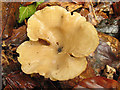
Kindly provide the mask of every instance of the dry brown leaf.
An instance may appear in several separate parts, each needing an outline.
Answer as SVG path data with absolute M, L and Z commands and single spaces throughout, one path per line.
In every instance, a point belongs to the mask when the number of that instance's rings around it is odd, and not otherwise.
M 76 4 L 72 2 L 63 2 L 65 3 L 60 3 L 62 4 L 60 5 L 66 9 L 71 12 L 77 9 L 82 7 L 82 5 Z
M 120 16 L 120 1 L 118 2 L 113 3 L 113 8 L 115 16 L 118 17 Z
M 15 14 L 18 14 L 18 11 L 20 3 L 19 2 L 13 3 L 15 2 L 10 3 L 12 2 L 3 2 L 2 5 L 2 39 L 5 39 L 11 36 L 13 27 L 15 26 L 16 22 L 16 18 Z
M 99 32 L 98 35 L 99 33 L 99 38 L 103 38 L 101 39 L 105 42 L 107 42 L 107 44 L 111 47 L 112 51 L 116 56 L 117 57 L 119 58 L 120 56 L 120 42 L 115 38 L 106 34 Z
M 43 2 L 45 3 L 41 3 L 40 6 L 39 4 L 36 10 L 40 10 L 47 6 L 60 6 L 61 5 L 60 2 Z
M 11 45 L 18 46 L 27 39 L 27 29 L 25 25 L 22 26 L 17 29 L 13 29 L 12 36 L 5 40 L 4 41 L 6 45 Z
M 104 77 L 96 76 L 98 77 L 96 77 L 85 79 L 79 83 L 79 84 L 74 87 L 74 90 L 79 89 L 84 87 L 85 88 L 98 88 L 96 89 L 101 88 L 109 88 L 113 89 L 114 87 L 115 90 L 119 90 L 120 88 L 120 83 L 118 83 L 118 82 L 114 80 L 108 79 Z M 81 88 L 81 86 L 82 86 L 82 87 Z
M 82 7 L 82 5 L 76 4 L 72 2 L 45 2 L 41 4 L 37 7 L 37 10 L 40 10 L 47 6 L 59 6 L 63 7 L 69 11 L 71 12 L 81 7 Z
M 106 65 L 106 69 L 105 67 L 103 74 L 101 75 L 104 76 L 109 79 L 113 79 L 115 72 L 116 74 L 116 69 L 112 67 L 111 67 L 108 65 Z
M 119 63 L 118 57 L 119 55 L 119 47 L 118 49 L 119 45 L 119 41 L 113 37 L 102 33 L 99 33 L 100 43 L 95 52 L 88 57 L 87 58 L 89 63 L 96 73 L 97 74 L 99 75 L 102 69 L 103 70 L 105 67 L 105 65 L 109 65 L 116 68 L 120 67 L 116 65 Z
M 34 81 L 27 75 L 26 75 L 23 73 L 19 71 L 15 71 L 17 72 L 13 72 L 9 74 L 8 73 L 8 77 L 7 75 L 6 78 L 4 79 L 6 79 L 8 84 L 12 87 L 12 89 L 16 88 L 20 89 L 21 88 L 28 89 L 32 89 L 36 87 L 39 87 L 40 89 L 40 84 L 39 83 Z

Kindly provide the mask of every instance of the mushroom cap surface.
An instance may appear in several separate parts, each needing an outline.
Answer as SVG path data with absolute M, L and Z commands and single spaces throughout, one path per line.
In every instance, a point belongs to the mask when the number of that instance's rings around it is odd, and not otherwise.
M 80 74 L 86 69 L 87 65 L 86 56 L 87 56 L 95 50 L 99 43 L 99 39 L 97 33 L 97 32 L 93 25 L 86 21 L 85 17 L 83 17 L 78 13 L 74 12 L 72 16 L 70 12 L 69 12 L 63 8 L 58 6 L 53 6 L 49 7 L 46 7 L 43 9 L 35 12 L 28 20 L 27 34 L 30 39 L 30 41 L 26 41 L 19 46 L 17 50 L 20 56 L 18 57 L 18 61 L 21 63 L 23 72 L 28 73 L 26 74 L 38 73 L 46 78 L 50 78 L 52 80 L 61 80 L 61 81 L 70 79 L 74 78 Z M 51 45 L 45 45 L 41 43 L 39 39 L 41 39 L 48 42 Z

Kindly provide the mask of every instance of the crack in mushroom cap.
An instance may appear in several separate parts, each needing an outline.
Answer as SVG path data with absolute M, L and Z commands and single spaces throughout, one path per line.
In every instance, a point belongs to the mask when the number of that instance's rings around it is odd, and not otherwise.
M 99 42 L 99 41 L 96 29 L 88 22 L 86 22 L 86 19 L 79 14 L 75 12 L 74 12 L 72 16 L 70 12 L 69 12 L 63 8 L 58 6 L 53 6 L 49 7 L 45 7 L 44 9 L 38 11 L 28 19 L 28 21 L 27 34 L 31 41 L 27 41 L 20 45 L 17 50 L 20 56 L 18 57 L 18 61 L 22 64 L 22 68 L 23 72 L 28 73 L 26 74 L 38 73 L 41 75 L 45 76 L 45 78 L 49 78 L 52 80 L 66 80 L 71 79 L 77 76 L 83 72 L 86 69 L 87 63 L 85 56 L 86 56 L 93 52 L 96 48 Z M 50 43 L 48 46 L 44 45 L 39 42 L 39 39 L 42 39 Z M 71 53 L 73 57 L 70 56 Z

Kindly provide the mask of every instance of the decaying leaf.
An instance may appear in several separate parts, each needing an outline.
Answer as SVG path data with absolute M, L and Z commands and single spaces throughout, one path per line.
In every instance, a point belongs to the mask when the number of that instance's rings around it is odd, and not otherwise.
M 62 5 L 58 2 L 45 2 L 39 5 L 38 6 L 36 9 L 36 10 L 40 10 L 47 6 L 58 6 Z
M 81 3 L 80 5 L 78 4 L 76 4 L 72 2 L 63 2 L 65 3 L 61 3 L 61 6 L 65 8 L 66 9 L 71 12 L 77 9 L 82 7 Z
M 89 22 L 90 22 L 94 25 L 98 25 L 97 24 L 101 22 L 99 21 L 101 21 L 108 18 L 107 14 L 103 12 L 105 8 L 111 7 L 109 6 L 112 5 L 108 3 L 104 3 L 98 4 L 104 7 L 95 6 L 97 7 L 95 7 L 94 8 L 93 3 L 89 3 L 89 13 L 87 18 Z
M 35 2 L 31 1 L 33 2 L 22 2 L 20 3 L 24 6 L 27 6 L 33 4 Z
M 97 74 L 99 74 L 101 70 L 105 68 L 105 64 L 106 65 L 114 66 L 115 68 L 116 64 L 112 62 L 119 62 L 118 59 L 117 55 L 118 56 L 119 56 L 119 52 L 117 51 L 119 51 L 118 47 L 119 45 L 119 41 L 113 37 L 112 37 L 108 35 L 102 34 L 104 33 L 99 33 L 100 43 L 95 52 L 88 57 L 89 65 L 90 63 L 92 68 L 93 66 L 93 68 Z
M 63 7 L 67 10 L 71 12 L 81 7 L 82 7 L 82 5 L 76 4 L 73 2 L 45 2 L 43 3 L 37 7 L 37 10 L 40 10 L 47 6 L 59 6 Z
M 96 3 L 94 2 L 85 2 L 85 3 L 81 10 L 80 11 L 81 14 L 86 17 L 88 21 L 94 25 L 98 25 L 97 24 L 101 22 L 99 21 L 101 21 L 108 18 L 108 16 L 106 12 L 110 13 L 111 15 L 112 13 L 111 3 L 109 2 L 104 2 L 96 5 Z
M 12 51 L 9 47 L 11 46 L 7 47 L 9 46 L 6 46 L 2 48 L 2 51 L 1 62 L 3 69 L 3 71 L 2 72 L 6 74 L 7 74 L 11 72 L 13 71 L 11 70 L 15 71 L 13 70 L 18 70 L 19 68 L 19 64 L 17 62 L 17 53 Z
M 96 29 L 100 32 L 102 32 L 107 34 L 118 38 L 119 28 L 119 23 L 118 25 L 119 20 L 111 19 L 106 19 L 102 21 L 97 25 L 96 24 Z
M 102 42 L 106 42 L 110 47 L 112 51 L 116 56 L 118 59 L 120 56 L 120 42 L 115 38 L 111 36 L 104 34 L 100 32 L 99 33 L 99 38 L 100 38 L 104 41 Z
M 118 78 L 118 82 L 120 83 L 120 75 Z
M 2 50 L 1 53 L 1 63 L 4 68 L 5 65 L 9 65 L 9 63 L 8 59 L 5 54 L 4 50 Z
M 82 87 L 87 88 L 109 88 L 113 89 L 118 90 L 120 89 L 120 83 L 118 83 L 118 82 L 114 80 L 108 79 L 104 77 L 96 76 L 98 77 L 96 77 L 85 79 L 79 83 L 79 84 L 74 87 L 75 90 L 77 89 L 84 88 Z
M 46 79 L 38 74 L 35 74 L 35 73 L 31 75 L 32 79 L 33 79 L 41 85 L 42 89 L 53 89 L 58 90 L 58 88 L 62 88 L 61 87 L 58 82 L 55 82 L 54 80 L 54 82 L 49 79 Z
M 1 36 L 2 34 L 2 39 L 5 39 L 11 36 L 12 32 L 12 30 L 14 27 L 16 23 L 16 19 L 17 20 L 15 15 L 18 15 L 18 9 L 20 5 L 20 4 L 18 1 L 17 3 L 11 2 L 12 3 L 8 2 L 3 2 L 2 5 L 2 30 L 1 34 L 2 32 Z
M 113 79 L 113 75 L 116 73 L 116 69 L 112 67 L 111 67 L 108 65 L 106 65 L 106 69 L 105 67 L 103 74 L 101 75 L 104 76 L 109 79 Z
M 27 34 L 27 29 L 25 25 L 22 26 L 17 29 L 13 29 L 12 36 L 5 40 L 4 41 L 6 45 L 11 45 L 18 46 L 23 42 L 28 39 Z
M 118 2 L 113 3 L 113 7 L 114 13 L 116 17 L 120 16 L 120 1 Z
M 14 88 L 21 89 L 21 88 L 28 89 L 33 89 L 37 87 L 38 88 L 40 88 L 40 84 L 34 81 L 28 76 L 23 73 L 24 72 L 17 71 L 15 72 L 11 72 L 13 73 L 7 74 L 9 75 L 5 77 L 7 78 L 4 79 L 6 79 L 8 84 L 10 85 L 11 89 L 16 89 Z

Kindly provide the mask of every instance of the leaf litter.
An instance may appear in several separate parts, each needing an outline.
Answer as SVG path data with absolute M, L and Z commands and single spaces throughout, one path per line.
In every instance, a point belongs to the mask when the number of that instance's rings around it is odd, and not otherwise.
M 24 14 L 26 15 L 20 19 L 19 20 L 20 24 L 21 23 L 20 28 L 18 23 L 17 27 L 18 26 L 17 30 L 13 25 L 12 28 L 11 30 L 10 28 L 10 34 L 7 30 L 8 34 L 8 36 L 4 38 L 7 40 L 3 40 L 2 58 L 3 72 L 3 77 L 7 77 L 7 78 L 3 78 L 7 80 L 6 84 L 6 88 L 9 87 L 10 87 L 11 89 L 12 85 L 8 83 L 8 76 L 12 80 L 11 76 L 15 77 L 14 76 L 12 73 L 10 77 L 9 74 L 12 72 L 14 72 L 18 78 L 21 77 L 26 78 L 24 77 L 28 77 L 32 80 L 32 81 L 37 80 L 42 87 L 43 88 L 50 87 L 47 85 L 50 85 L 55 88 L 61 88 L 68 87 L 72 88 L 77 85 L 81 85 L 81 87 L 84 87 L 84 85 L 86 85 L 85 87 L 90 88 L 94 88 L 94 85 L 90 86 L 87 86 L 86 81 L 90 82 L 89 81 L 90 79 L 97 80 L 95 79 L 98 78 L 98 81 L 100 81 L 102 85 L 101 86 L 105 88 L 104 84 L 104 79 L 107 82 L 107 83 L 112 82 L 114 86 L 111 86 L 111 84 L 107 84 L 109 85 L 108 88 L 112 88 L 117 86 L 114 85 L 117 85 L 117 81 L 120 82 L 120 59 L 119 61 L 120 56 L 120 52 L 119 33 L 119 24 L 118 26 L 119 20 L 119 2 L 113 3 L 104 3 L 100 2 L 96 3 L 90 3 L 84 2 L 82 3 L 78 2 L 66 3 L 68 4 L 57 2 L 49 2 L 39 3 L 41 4 L 37 6 L 39 7 L 35 7 L 35 5 L 32 1 L 32 3 L 26 4 L 25 6 L 21 6 L 22 8 L 21 10 L 26 8 L 23 7 L 27 7 L 28 12 L 23 13 L 19 16 L 23 16 L 21 15 Z M 25 19 L 30 17 L 36 10 L 39 10 L 47 6 L 53 6 L 56 5 L 61 6 L 72 12 L 78 12 L 84 16 L 85 16 L 88 21 L 92 23 L 96 27 L 99 32 L 100 43 L 96 51 L 89 56 L 87 58 L 89 62 L 88 66 L 85 72 L 84 72 L 79 76 L 73 79 L 67 81 L 59 82 L 55 82 L 48 80 L 47 79 L 47 84 L 45 79 L 44 78 L 38 75 L 33 75 L 33 77 L 30 77 L 31 76 L 25 74 L 22 76 L 20 76 L 20 73 L 16 73 L 16 71 L 21 72 L 20 65 L 17 60 L 17 58 L 18 54 L 15 52 L 18 45 L 24 41 L 28 39 L 26 35 L 26 27 L 24 23 L 22 23 L 20 22 L 24 22 Z M 107 70 L 106 66 L 108 66 L 109 64 L 109 67 L 114 68 L 111 70 L 115 71 L 113 75 L 113 72 L 108 74 L 106 70 Z M 111 76 L 111 73 L 113 79 L 110 81 L 111 80 L 104 78 L 103 81 L 103 77 Z M 33 7 L 37 9 L 32 9 L 32 13 L 30 12 L 29 11 L 29 6 L 33 8 Z M 11 22 L 9 22 L 5 25 L 4 23 L 3 26 L 5 27 Z M 96 81 L 95 82 L 96 85 L 101 85 Z M 85 84 L 83 85 L 80 84 L 84 82 L 85 79 Z M 22 82 L 18 80 L 19 84 L 22 84 Z M 111 19 L 112 17 L 114 17 L 112 22 Z M 108 31 L 107 32 L 105 28 L 107 28 Z M 3 36 L 5 36 L 5 33 L 3 33 Z M 101 77 L 94 77 L 96 76 L 100 76 Z M 18 20 L 17 18 L 14 20 Z M 5 32 L 4 30 L 3 28 L 3 32 Z M 3 86 L 5 87 L 5 83 Z M 4 13 L 7 15 L 9 14 Z M 18 37 L 19 39 L 19 40 L 17 39 Z M 29 5 L 34 5 L 32 6 Z M 117 6 L 118 8 L 115 7 Z M 110 35 L 105 35 L 108 34 Z M 9 35 L 9 39 L 8 37 Z M 20 43 L 19 41 L 20 39 Z

